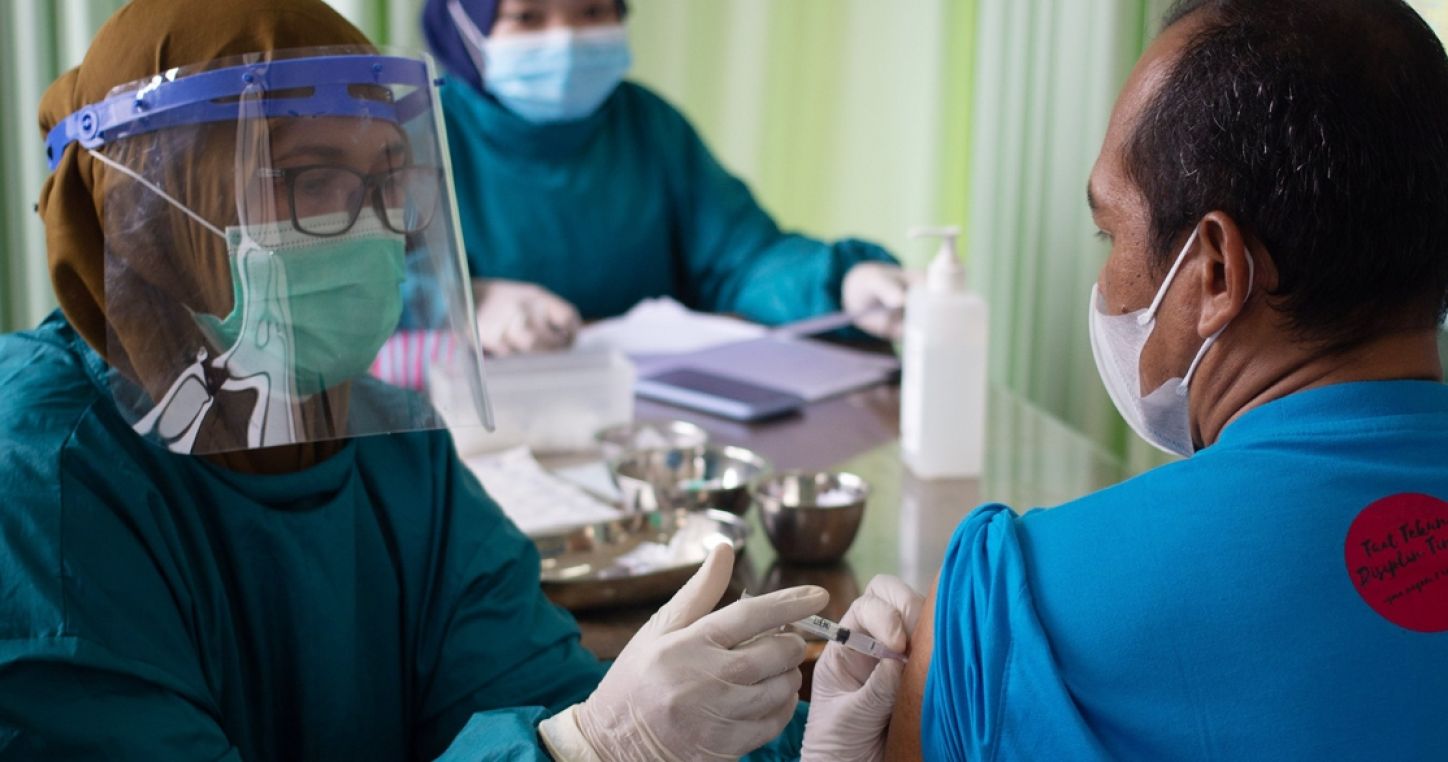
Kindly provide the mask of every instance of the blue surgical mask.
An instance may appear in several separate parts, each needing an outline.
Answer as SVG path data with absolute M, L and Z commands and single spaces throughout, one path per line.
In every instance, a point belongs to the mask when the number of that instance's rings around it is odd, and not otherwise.
M 632 63 L 626 31 L 622 25 L 581 29 L 566 28 L 497 38 L 485 38 L 455 0 L 448 6 L 481 74 L 485 89 L 510 111 L 532 123 L 545 124 L 580 120 L 593 114 L 617 88 Z

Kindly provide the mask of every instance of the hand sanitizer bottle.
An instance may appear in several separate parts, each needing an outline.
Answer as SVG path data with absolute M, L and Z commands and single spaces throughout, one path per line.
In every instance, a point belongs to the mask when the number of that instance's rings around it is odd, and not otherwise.
M 986 302 L 967 289 L 965 269 L 956 254 L 957 227 L 911 230 L 912 238 L 941 238 L 941 248 L 928 267 L 926 278 L 911 288 L 906 305 L 902 371 L 901 428 L 902 455 L 906 465 L 917 477 L 928 479 L 978 477 L 982 470 L 986 407 L 988 312 Z

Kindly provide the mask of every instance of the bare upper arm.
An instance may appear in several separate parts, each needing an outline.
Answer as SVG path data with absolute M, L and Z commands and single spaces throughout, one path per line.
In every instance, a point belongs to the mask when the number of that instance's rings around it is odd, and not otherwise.
M 923 699 L 926 681 L 933 650 L 933 623 L 938 581 L 938 577 L 932 584 L 910 642 L 910 654 L 887 735 L 886 759 L 892 762 L 899 760 L 918 760 L 922 758 L 920 736 Z

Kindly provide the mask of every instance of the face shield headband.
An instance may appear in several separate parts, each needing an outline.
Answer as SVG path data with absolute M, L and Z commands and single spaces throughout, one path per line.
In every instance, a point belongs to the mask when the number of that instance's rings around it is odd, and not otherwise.
M 261 89 L 269 95 L 260 105 L 266 118 L 337 116 L 375 119 L 399 124 L 406 123 L 431 108 L 430 85 L 426 64 L 419 60 L 381 55 L 342 55 L 281 60 L 235 66 L 179 77 L 176 69 L 155 76 L 149 83 L 78 110 L 58 123 L 46 137 L 46 155 L 51 172 L 56 168 L 66 147 L 75 142 L 88 149 L 97 149 L 109 143 L 171 127 L 237 120 L 237 101 L 246 93 Z M 413 87 L 410 94 L 394 104 L 359 94 L 358 86 Z

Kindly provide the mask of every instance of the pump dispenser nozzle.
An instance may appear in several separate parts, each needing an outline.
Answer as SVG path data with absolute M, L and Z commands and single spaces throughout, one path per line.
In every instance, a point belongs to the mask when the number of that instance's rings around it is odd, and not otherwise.
M 927 227 L 913 228 L 909 234 L 912 239 L 935 238 L 941 239 L 941 246 L 928 267 L 926 280 L 929 290 L 937 292 L 960 292 L 966 289 L 966 270 L 957 255 L 956 244 L 961 232 L 957 226 L 948 227 Z

